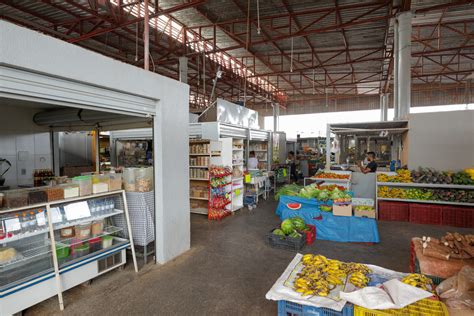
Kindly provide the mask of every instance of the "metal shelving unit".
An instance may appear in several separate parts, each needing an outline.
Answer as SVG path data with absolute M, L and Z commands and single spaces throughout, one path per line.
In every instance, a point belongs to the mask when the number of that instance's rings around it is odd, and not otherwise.
M 99 247 L 91 250 L 88 241 L 119 233 L 123 229 L 111 225 L 105 226 L 100 234 L 82 239 L 74 238 L 61 238 L 59 232 L 63 228 L 92 223 L 94 221 L 111 218 L 118 215 L 124 215 L 127 226 L 128 236 L 132 235 L 125 194 L 123 190 L 66 199 L 16 208 L 1 210 L 0 214 L 4 217 L 23 211 L 38 209 L 44 209 L 44 219 L 40 225 L 38 221 L 31 227 L 23 226 L 18 230 L 18 223 L 10 222 L 8 228 L 5 224 L 7 237 L 0 240 L 0 245 L 9 246 L 16 254 L 16 259 L 0 263 L 0 314 L 9 314 L 19 312 L 28 307 L 56 295 L 59 301 L 60 309 L 64 310 L 63 291 L 89 280 L 126 263 L 125 249 L 131 249 L 135 271 L 138 272 L 134 246 L 132 237 L 125 239 L 113 236 L 112 245 L 106 248 Z M 87 200 L 121 196 L 124 202 L 123 210 L 114 209 L 97 215 L 91 214 Z M 65 258 L 59 259 L 57 249 L 63 247 L 72 252 L 74 245 L 87 245 L 87 253 L 76 255 L 72 257 L 68 254 Z M 115 263 L 106 269 L 100 268 L 104 260 L 108 260 L 112 255 Z M 69 220 L 71 213 L 66 212 L 66 206 L 75 205 L 74 214 L 74 220 Z M 26 229 L 35 231 L 22 232 Z M 62 215 L 56 217 L 53 213 Z

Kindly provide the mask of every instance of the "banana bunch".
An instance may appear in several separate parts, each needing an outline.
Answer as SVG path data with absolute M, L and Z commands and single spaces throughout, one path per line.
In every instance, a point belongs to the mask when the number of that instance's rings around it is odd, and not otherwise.
M 328 259 L 321 255 L 306 254 L 302 258 L 303 268 L 294 281 L 294 290 L 300 293 L 304 296 L 311 295 L 328 296 L 330 291 L 339 285 L 344 285 L 349 274 L 351 274 L 350 282 L 359 287 L 367 286 L 369 280 L 365 274 L 371 273 L 367 266 L 357 263 L 345 263 L 338 260 Z
M 377 177 L 377 181 L 380 182 L 389 182 L 389 176 L 386 174 L 378 174 Z
M 379 197 L 384 198 L 388 198 L 390 194 L 390 190 L 389 187 L 385 186 L 380 186 L 377 193 Z
M 402 279 L 401 281 L 406 284 L 428 291 L 432 290 L 434 288 L 433 281 L 429 278 L 424 275 L 420 274 L 409 274 L 409 275 Z
M 350 283 L 351 283 L 357 287 L 360 288 L 366 287 L 368 285 L 369 279 L 364 273 L 360 271 L 355 271 L 357 272 L 352 273 L 349 279 Z
M 412 179 L 410 170 L 404 169 L 399 169 L 398 171 L 397 169 L 397 174 L 396 178 L 394 182 L 398 182 L 407 183 L 412 182 Z

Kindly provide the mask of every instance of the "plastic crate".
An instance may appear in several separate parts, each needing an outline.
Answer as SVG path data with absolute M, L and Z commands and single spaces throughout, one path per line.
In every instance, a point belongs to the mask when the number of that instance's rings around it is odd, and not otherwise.
M 306 238 L 306 244 L 309 245 L 313 244 L 316 238 L 316 227 L 313 225 L 307 224 L 308 228 L 309 226 L 309 231 L 307 231 L 305 232 Z
M 385 221 L 402 221 L 406 222 L 409 221 L 409 210 L 410 208 L 409 203 L 400 202 L 382 201 L 378 201 L 378 220 Z
M 379 316 L 398 315 L 402 315 L 433 316 L 448 316 L 449 314 L 445 304 L 439 301 L 427 299 L 424 299 L 400 309 L 376 310 L 372 310 L 368 309 L 358 306 L 354 306 L 354 316 Z
M 339 312 L 328 308 L 321 308 L 299 304 L 283 300 L 279 300 L 278 303 L 278 316 L 352 316 L 353 314 L 354 307 L 352 304 L 348 303 L 344 306 L 343 310 Z
M 267 233 L 266 240 L 267 242 L 271 247 L 276 248 L 289 250 L 293 250 L 297 251 L 302 249 L 306 243 L 306 236 L 304 235 L 298 238 L 292 238 L 288 236 L 282 237 L 284 236 L 280 236 L 272 234 L 273 228 L 268 235 Z
M 442 224 L 449 226 L 461 227 L 474 228 L 474 207 L 446 206 L 442 206 Z
M 442 212 L 443 206 L 439 205 L 423 204 L 411 203 L 409 207 L 409 216 L 410 222 L 421 224 L 441 225 L 442 221 Z

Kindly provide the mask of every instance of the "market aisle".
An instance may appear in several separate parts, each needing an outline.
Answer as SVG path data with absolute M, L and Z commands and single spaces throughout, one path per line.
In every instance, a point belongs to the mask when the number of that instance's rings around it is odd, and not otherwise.
M 274 214 L 276 202 L 268 201 L 260 203 L 260 207 L 250 212 L 245 208 L 234 216 L 225 219 L 221 222 L 208 222 L 204 216 L 192 215 L 192 249 L 174 261 L 163 266 L 148 265 L 137 275 L 128 267 L 124 273 L 113 272 L 98 279 L 90 286 L 74 288 L 66 293 L 66 315 L 245 315 L 277 315 L 276 303 L 265 300 L 265 294 L 283 271 L 295 253 L 269 248 L 264 241 L 264 235 L 280 222 Z M 345 261 L 354 261 L 370 263 L 401 271 L 407 271 L 409 263 L 409 243 L 412 236 L 439 235 L 449 230 L 445 227 L 393 222 L 381 222 L 379 225 L 381 244 L 372 246 L 366 245 L 317 241 L 313 246 L 304 248 L 305 252 L 321 253 L 326 256 Z M 26 315 L 43 315 L 60 314 L 56 297 L 28 310 Z M 469 229 L 452 229 L 461 233 Z

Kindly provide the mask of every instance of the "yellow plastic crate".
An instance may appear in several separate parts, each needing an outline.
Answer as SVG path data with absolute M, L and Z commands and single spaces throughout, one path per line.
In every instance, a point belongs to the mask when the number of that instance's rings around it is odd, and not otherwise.
M 406 316 L 448 316 L 449 314 L 446 307 L 442 302 L 429 299 L 424 299 L 409 305 L 404 308 L 400 309 L 376 310 L 372 310 L 368 309 L 358 306 L 354 306 L 354 316 L 389 316 L 393 315 Z

